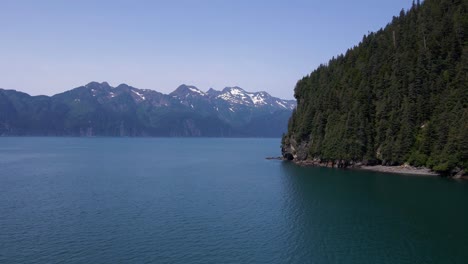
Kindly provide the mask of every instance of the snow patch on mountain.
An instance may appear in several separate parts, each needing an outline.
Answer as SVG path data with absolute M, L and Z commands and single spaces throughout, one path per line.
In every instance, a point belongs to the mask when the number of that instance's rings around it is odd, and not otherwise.
M 280 99 L 272 96 L 266 92 L 248 92 L 238 87 L 226 87 L 222 92 L 218 92 L 210 88 L 210 95 L 215 95 L 214 98 L 223 100 L 227 102 L 231 105 L 242 105 L 254 107 L 270 107 L 284 109 L 288 109 L 293 110 L 296 105 L 294 101 L 289 101 Z
M 138 97 L 142 100 L 146 100 L 145 96 L 137 91 L 132 89 L 131 91 L 138 96 L 140 96 Z
M 246 105 L 252 104 L 252 102 L 249 98 L 248 94 L 242 89 L 238 87 L 228 87 L 224 89 L 220 95 L 216 96 L 216 98 L 218 98 L 228 102 L 232 104 L 248 104 Z
M 197 88 L 189 87 L 188 88 L 189 90 L 193 92 L 201 95 L 202 96 L 206 96 L 206 94 L 198 89 Z
M 276 101 L 276 103 L 282 107 L 287 109 L 288 107 L 285 105 L 280 101 Z
M 248 92 L 237 86 L 224 88 L 222 91 L 218 91 L 211 88 L 205 93 L 196 87 L 183 84 L 179 86 L 176 90 L 169 94 L 169 96 L 175 99 L 182 104 L 191 108 L 199 108 L 201 101 L 198 99 L 203 98 L 204 103 L 211 104 L 217 108 L 210 108 L 218 111 L 223 108 L 232 112 L 238 110 L 240 106 L 247 107 L 262 108 L 266 107 L 270 109 L 269 111 L 282 110 L 287 109 L 292 110 L 296 107 L 296 102 L 292 100 L 284 100 L 279 98 L 273 97 L 265 91 L 257 92 Z M 227 102 L 227 106 L 223 106 L 226 104 Z
M 258 105 L 265 105 L 266 103 L 264 99 L 265 98 L 262 98 L 259 94 L 255 94 L 249 93 L 248 94 L 251 99 L 253 103 L 253 104 Z

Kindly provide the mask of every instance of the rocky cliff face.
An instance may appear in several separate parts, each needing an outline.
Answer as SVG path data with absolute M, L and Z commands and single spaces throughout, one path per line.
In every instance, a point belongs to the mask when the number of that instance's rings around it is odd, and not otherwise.
M 366 161 L 354 161 L 342 159 L 324 159 L 318 156 L 316 157 L 309 156 L 309 141 L 304 141 L 298 144 L 294 138 L 283 138 L 283 141 L 285 141 L 282 146 L 282 155 L 284 159 L 289 161 L 293 161 L 297 164 L 301 165 L 314 166 L 342 168 L 353 167 L 357 167 L 363 165 L 372 165 L 373 163 Z

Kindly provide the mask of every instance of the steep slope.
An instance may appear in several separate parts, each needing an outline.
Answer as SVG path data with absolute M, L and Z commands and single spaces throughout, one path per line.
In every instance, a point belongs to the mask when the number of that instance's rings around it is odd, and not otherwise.
M 282 148 L 284 157 L 298 161 L 305 160 L 314 160 L 318 163 L 333 163 L 337 166 L 346 166 L 359 162 L 371 164 L 395 165 L 407 163 L 417 166 L 426 166 L 440 172 L 455 172 L 468 166 L 468 50 L 467 41 L 468 27 L 467 0 L 428 0 L 423 3 L 415 2 L 409 11 L 404 11 L 383 29 L 364 37 L 360 44 L 315 70 L 297 83 L 294 93 L 299 105 L 289 121 L 288 133 L 283 137 Z

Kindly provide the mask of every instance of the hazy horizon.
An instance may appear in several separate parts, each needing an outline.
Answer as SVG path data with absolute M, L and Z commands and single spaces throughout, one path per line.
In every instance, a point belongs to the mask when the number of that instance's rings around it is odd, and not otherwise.
M 106 81 L 112 86 L 124 83 L 138 88 L 155 90 L 168 94 L 182 84 L 193 85 L 204 91 L 210 88 L 221 90 L 227 86 L 238 86 L 248 91 L 265 91 L 276 97 L 293 100 L 293 89 L 298 79 L 310 73 L 320 64 L 358 44 L 364 35 L 385 26 L 402 8 L 406 9 L 411 6 L 411 0 L 385 1 L 375 1 L 365 0 L 356 2 L 318 1 L 271 2 L 267 1 L 238 1 L 234 3 L 210 1 L 175 1 L 168 3 L 145 1 L 102 1 L 98 3 L 91 1 L 70 2 L 50 1 L 3 1 L 0 13 L 0 23 L 8 26 L 0 28 L 3 39 L 0 51 L 3 62 L 0 66 L 3 77 L 0 81 L 0 88 L 14 89 L 34 95 L 53 95 L 94 81 L 101 82 Z

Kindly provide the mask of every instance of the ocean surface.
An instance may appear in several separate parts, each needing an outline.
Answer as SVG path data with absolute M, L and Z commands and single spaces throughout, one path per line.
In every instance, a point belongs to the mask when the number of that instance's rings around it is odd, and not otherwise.
M 264 158 L 280 155 L 280 139 L 98 138 L 0 138 L 0 263 L 302 263 L 468 263 L 468 182 L 433 177 L 397 175 L 363 171 L 319 168 L 301 168 L 289 163 Z

